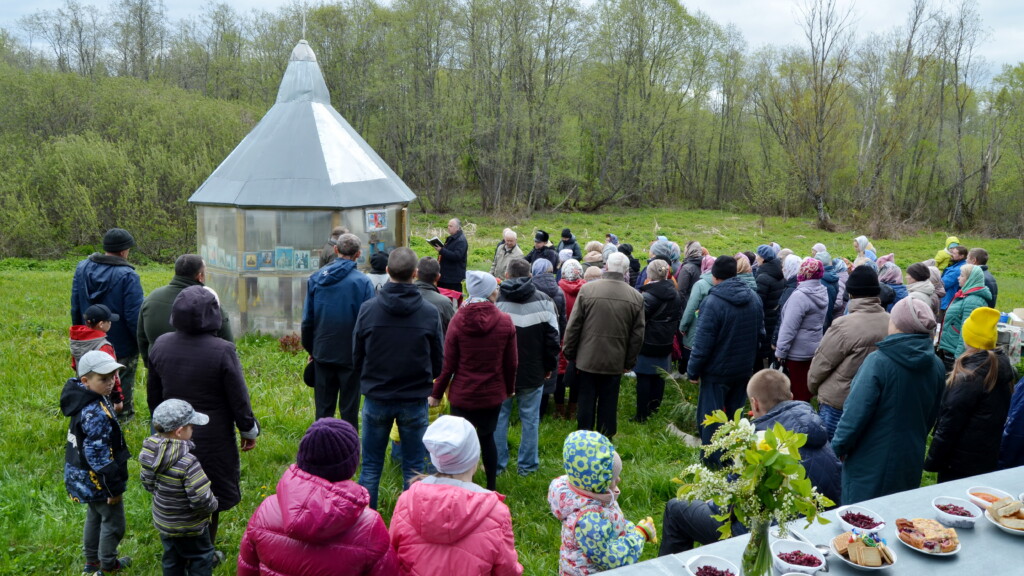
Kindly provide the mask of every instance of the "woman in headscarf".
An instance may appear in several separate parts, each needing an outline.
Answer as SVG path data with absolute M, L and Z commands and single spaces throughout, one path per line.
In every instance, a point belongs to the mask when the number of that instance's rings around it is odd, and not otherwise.
M 908 267 L 905 275 L 906 289 L 909 297 L 920 299 L 931 307 L 934 314 L 938 314 L 939 306 L 941 298 L 937 296 L 934 285 L 931 281 L 931 274 L 928 266 L 923 263 L 914 263 Z
M 888 286 L 894 291 L 894 298 L 886 308 L 886 312 L 891 312 L 893 306 L 908 295 L 907 287 L 903 285 L 903 277 L 902 272 L 898 266 L 891 260 L 886 260 L 880 267 L 878 272 L 879 282 Z
M 637 379 L 636 401 L 637 405 L 635 421 L 644 423 L 650 415 L 659 409 L 664 393 L 664 382 L 658 371 L 658 367 L 667 372 L 669 369 L 674 338 L 681 314 L 680 300 L 678 292 L 668 277 L 669 265 L 661 260 L 653 260 L 648 267 L 648 281 L 640 290 L 644 300 L 645 328 L 643 344 L 634 369 Z
M 567 361 L 560 351 L 558 373 L 554 395 L 556 417 L 574 420 L 578 395 L 578 389 L 575 384 L 576 380 L 576 374 L 575 363 Z M 583 269 L 579 262 L 574 259 L 568 259 L 561 267 L 561 278 L 557 284 L 564 294 L 565 302 L 565 316 L 567 320 L 571 315 L 576 298 L 580 290 L 585 283 L 583 276 Z M 569 389 L 569 398 L 568 405 L 565 404 L 565 390 Z M 560 334 L 564 339 L 564 330 Z
M 173 302 L 170 322 L 176 331 L 158 337 L 151 350 L 147 389 L 150 396 L 187 401 L 195 410 L 209 415 L 209 424 L 195 428 L 193 433 L 194 453 L 209 478 L 219 504 L 210 521 L 209 530 L 211 543 L 216 544 L 220 514 L 236 506 L 241 501 L 239 445 L 243 452 L 256 447 L 259 426 L 252 410 L 243 371 L 234 344 L 216 336 L 222 325 L 221 309 L 216 293 L 204 286 L 190 286 L 180 292 Z M 223 561 L 224 553 L 217 550 L 216 555 L 219 561 Z M 241 436 L 240 443 L 236 441 L 236 428 Z
M 745 253 L 741 252 L 734 256 L 737 262 L 737 275 L 752 291 L 757 292 L 757 284 L 753 273 L 750 259 Z
M 798 285 L 782 309 L 779 333 L 775 355 L 779 363 L 785 365 L 789 373 L 794 400 L 810 401 L 811 396 L 807 386 L 807 376 L 813 356 L 822 338 L 828 300 L 827 290 L 820 282 L 823 272 L 823 264 L 815 258 L 806 258 L 802 262 L 797 275 Z
M 865 257 L 874 262 L 877 258 L 875 249 L 873 245 L 866 236 L 862 235 L 857 237 L 853 241 L 853 246 L 857 252 L 858 257 Z
M 790 253 L 783 258 L 783 274 L 786 284 L 780 297 L 778 305 L 779 315 L 781 319 L 781 311 L 790 297 L 797 287 L 797 274 L 799 270 L 802 259 L 797 255 Z M 777 322 L 772 333 L 769 333 L 772 349 L 776 347 L 778 338 L 779 326 Z
M 943 321 L 939 345 L 939 353 L 948 372 L 952 370 L 954 362 L 964 351 L 964 345 L 962 333 L 962 325 L 976 308 L 986 307 L 991 297 L 990 291 L 984 284 L 984 273 L 980 267 L 965 263 L 961 268 L 958 280 L 961 289 L 957 291 L 947 309 Z
M 716 259 L 712 256 L 706 254 L 701 260 L 701 275 L 690 291 L 679 325 L 679 331 L 682 336 L 683 356 L 688 358 L 694 342 L 698 312 L 702 302 L 713 286 L 712 282 L 711 269 Z

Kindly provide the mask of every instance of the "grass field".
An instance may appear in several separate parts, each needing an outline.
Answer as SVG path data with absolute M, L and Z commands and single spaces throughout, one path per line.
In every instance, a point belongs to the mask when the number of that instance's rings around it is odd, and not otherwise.
M 80 538 L 84 507 L 68 500 L 62 482 L 63 447 L 67 421 L 59 412 L 57 396 L 70 374 L 67 343 L 69 296 L 74 260 L 50 262 L 0 260 L 0 316 L 11 322 L 0 344 L 0 378 L 9 394 L 0 413 L 0 525 L 4 540 L 0 552 L 0 574 L 77 574 L 81 564 Z M 312 393 L 300 380 L 304 357 L 281 351 L 276 339 L 249 335 L 237 344 L 263 434 L 256 449 L 242 456 L 243 501 L 222 517 L 220 545 L 231 560 L 215 572 L 220 575 L 234 574 L 234 556 L 248 517 L 263 498 L 272 493 L 279 474 L 294 460 L 297 443 L 313 416 Z M 538 216 L 527 223 L 512 222 L 525 249 L 531 245 L 534 227 L 544 228 L 556 239 L 563 227 L 570 227 L 583 243 L 612 231 L 636 247 L 638 256 L 658 232 L 681 242 L 692 237 L 701 240 L 713 254 L 750 250 L 771 239 L 804 255 L 816 241 L 824 242 L 835 256 L 852 256 L 852 233 L 820 234 L 808 219 L 770 220 L 763 231 L 754 216 L 714 212 L 677 212 L 649 210 L 618 214 Z M 665 409 L 644 426 L 630 422 L 635 400 L 632 380 L 624 379 L 620 408 L 620 431 L 615 440 L 624 461 L 621 505 L 630 519 L 653 515 L 660 529 L 664 502 L 675 494 L 671 478 L 696 459 L 696 451 L 681 446 L 665 428 L 682 396 L 694 401 L 692 388 L 668 388 Z M 575 427 L 570 423 L 546 419 L 541 423 L 540 471 L 527 478 L 505 473 L 497 482 L 512 511 L 519 554 L 527 574 L 552 574 L 557 568 L 559 525 L 548 511 L 545 498 L 548 481 L 561 473 L 561 441 Z M 121 550 L 137 559 L 129 574 L 159 574 L 160 543 L 150 521 L 149 498 L 138 481 L 139 465 L 132 461 L 126 503 L 129 529 Z M 991 269 L 999 281 L 1001 309 L 1024 307 L 1024 271 L 1016 263 L 1022 256 L 1020 241 L 960 237 L 965 245 L 982 245 L 991 253 Z M 897 239 L 873 239 L 880 254 L 895 252 L 901 266 L 933 256 L 947 234 L 937 230 Z M 470 268 L 486 269 L 505 223 L 493 218 L 464 218 L 471 249 Z M 434 254 L 423 239 L 444 229 L 446 217 L 413 217 L 413 248 L 422 255 Z M 400 472 L 390 463 L 382 480 L 381 511 L 388 521 L 400 486 Z M 167 265 L 146 265 L 139 270 L 146 293 L 166 283 L 173 273 Z M 128 442 L 136 454 L 149 429 L 138 420 L 127 429 Z M 145 406 L 144 385 L 137 390 L 138 406 Z M 654 557 L 657 549 L 649 545 L 644 558 Z M 509 435 L 514 446 L 519 441 L 517 428 Z M 139 383 L 146 381 L 140 368 Z

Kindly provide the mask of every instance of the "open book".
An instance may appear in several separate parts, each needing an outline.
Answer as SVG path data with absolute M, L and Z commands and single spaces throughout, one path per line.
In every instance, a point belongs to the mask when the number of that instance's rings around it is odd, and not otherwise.
M 431 238 L 426 241 L 433 246 L 440 248 L 444 246 L 444 243 L 436 236 L 435 236 Z

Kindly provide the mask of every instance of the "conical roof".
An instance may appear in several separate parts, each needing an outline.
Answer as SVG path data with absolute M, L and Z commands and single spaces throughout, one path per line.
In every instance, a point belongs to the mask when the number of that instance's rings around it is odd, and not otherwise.
M 274 105 L 262 119 L 189 199 L 191 203 L 260 208 L 302 207 L 335 209 L 408 203 L 417 197 L 330 104 L 330 96 L 314 53 L 305 40 L 301 40 L 293 50 Z

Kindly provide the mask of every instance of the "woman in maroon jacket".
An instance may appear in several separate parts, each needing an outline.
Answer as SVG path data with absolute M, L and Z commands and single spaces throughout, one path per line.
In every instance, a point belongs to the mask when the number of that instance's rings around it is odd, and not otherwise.
M 195 455 L 210 479 L 220 507 L 210 519 L 210 541 L 215 544 L 220 513 L 234 507 L 241 501 L 239 447 L 236 441 L 235 428 L 241 433 L 241 450 L 246 451 L 255 447 L 259 429 L 251 407 L 248 390 L 234 344 L 217 336 L 222 320 L 219 302 L 215 293 L 204 286 L 190 286 L 179 293 L 172 304 L 171 323 L 176 331 L 159 336 L 151 348 L 147 387 L 149 405 L 154 406 L 165 400 L 174 398 L 187 401 L 197 410 L 209 415 L 209 424 L 195 429 L 193 437 Z M 218 559 L 223 559 L 223 553 L 217 551 Z
M 514 394 L 518 361 L 515 327 L 510 317 L 494 305 L 498 295 L 497 283 L 494 277 L 484 272 L 468 271 L 466 282 L 470 297 L 453 317 L 446 335 L 444 348 L 445 354 L 441 375 L 435 380 L 433 392 L 428 401 L 431 406 L 437 406 L 447 389 L 452 414 L 464 418 L 474 425 L 481 447 L 481 455 L 486 474 L 488 490 L 496 490 L 497 449 L 493 437 L 501 405 L 506 398 Z

